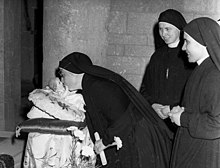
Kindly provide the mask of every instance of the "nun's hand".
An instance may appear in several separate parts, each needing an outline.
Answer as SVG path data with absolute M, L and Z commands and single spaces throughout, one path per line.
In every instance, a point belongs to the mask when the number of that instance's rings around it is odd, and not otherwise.
M 170 113 L 170 106 L 169 105 L 165 105 L 161 108 L 161 113 L 167 118 L 168 116 L 169 118 L 168 113 Z
M 97 154 L 101 154 L 99 153 L 102 152 L 105 148 L 106 150 L 106 147 L 103 143 L 101 138 L 100 140 L 98 140 L 95 142 L 94 149 Z
M 168 106 L 164 106 L 160 104 L 156 103 L 152 104 L 152 107 L 154 110 L 158 115 L 161 119 L 165 119 L 169 116 L 167 114 L 169 110 Z
M 184 107 L 176 106 L 174 107 L 173 107 L 170 113 L 168 113 L 169 116 L 171 120 L 172 123 L 173 121 L 176 125 L 181 126 L 180 119 L 181 114 L 184 112 Z

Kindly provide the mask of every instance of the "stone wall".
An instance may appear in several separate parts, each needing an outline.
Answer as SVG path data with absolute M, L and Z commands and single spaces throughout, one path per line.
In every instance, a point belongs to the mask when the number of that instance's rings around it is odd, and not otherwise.
M 61 58 L 70 53 L 74 51 L 83 52 L 89 55 L 95 64 L 103 65 L 106 59 L 106 51 L 105 51 L 107 44 L 107 32 L 105 28 L 109 14 L 110 4 L 110 0 L 78 0 L 74 1 L 70 0 L 44 0 L 44 14 L 43 45 L 43 53 L 44 57 L 43 66 L 43 82 L 45 86 L 49 78 L 53 76 L 55 68 L 58 66 L 58 62 Z
M 7 130 L 14 131 L 15 125 L 19 119 L 20 109 L 21 92 L 20 71 L 21 63 L 20 65 L 21 51 L 20 21 L 21 19 L 21 0 L 0 0 L 0 130 Z
M 2 0 L 0 0 L 0 130 L 2 130 L 3 129 L 5 124 L 4 117 L 4 1 Z
M 44 83 L 45 85 L 49 77 L 53 76 L 54 70 L 57 65 L 59 60 L 64 56 L 74 51 L 84 52 L 90 56 L 94 63 L 108 68 L 122 75 L 138 89 L 140 85 L 145 68 L 155 48 L 154 37 L 154 24 L 156 23 L 159 13 L 169 8 L 173 8 L 178 10 L 183 14 L 187 21 L 189 21 L 196 17 L 207 16 L 216 19 L 220 18 L 220 0 L 134 0 L 74 0 L 76 1 L 66 0 L 61 1 L 55 0 L 45 0 L 44 9 L 44 68 L 43 73 Z
M 185 17 L 187 21 L 200 16 L 207 16 L 216 20 L 220 18 L 220 0 L 121 0 L 44 0 L 43 49 L 44 60 L 43 61 L 43 84 L 45 85 L 50 77 L 52 77 L 60 59 L 66 55 L 74 51 L 78 51 L 83 52 L 89 55 L 94 63 L 105 67 L 119 73 L 127 79 L 138 89 L 140 85 L 145 68 L 149 60 L 151 55 L 155 51 L 154 26 L 160 12 L 170 8 L 178 9 Z M 29 56 L 32 57 L 34 52 L 33 43 L 33 35 L 21 28 L 26 24 L 22 20 L 22 0 L 0 0 L 0 130 L 14 130 L 15 125 L 18 123 L 20 117 L 21 79 L 31 79 L 33 75 L 33 67 L 30 66 L 33 62 L 33 58 L 29 60 L 21 56 Z M 30 73 L 26 70 L 25 66 L 29 66 Z M 37 6 L 33 2 L 31 7 Z M 20 37 L 25 35 L 26 39 Z M 33 20 L 33 13 L 30 14 Z

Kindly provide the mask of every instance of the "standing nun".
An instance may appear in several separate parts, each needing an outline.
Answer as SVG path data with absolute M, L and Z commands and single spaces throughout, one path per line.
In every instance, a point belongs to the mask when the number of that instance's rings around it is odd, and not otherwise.
M 171 163 L 171 168 L 220 168 L 220 28 L 216 21 L 206 17 L 202 17 L 192 20 L 184 29 L 184 35 L 185 43 L 183 48 L 187 53 L 189 62 L 197 62 L 198 65 L 190 77 L 187 83 L 182 105 L 182 107 L 178 106 L 174 107 L 169 115 L 172 121 L 176 123 L 179 127 L 176 137 L 172 154 Z
M 194 64 L 189 64 L 187 60 L 187 54 L 181 50 L 184 42 L 183 37 L 183 27 L 187 24 L 183 16 L 179 11 L 172 9 L 168 9 L 160 13 L 158 20 L 159 33 L 165 44 L 165 45 L 157 49 L 153 54 L 146 68 L 145 72 L 141 86 L 140 92 L 149 102 L 155 111 L 164 121 L 175 134 L 177 128 L 175 124 L 171 123 L 168 117 L 167 113 L 175 106 L 180 104 L 184 90 L 185 84 L 193 69 L 195 67 Z

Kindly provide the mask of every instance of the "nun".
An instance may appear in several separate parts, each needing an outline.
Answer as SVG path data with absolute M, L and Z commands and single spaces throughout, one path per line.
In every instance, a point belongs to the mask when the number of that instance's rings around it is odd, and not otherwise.
M 168 9 L 160 13 L 158 20 L 159 32 L 161 38 L 164 42 L 165 45 L 157 49 L 153 54 L 146 68 L 140 90 L 141 93 L 151 105 L 155 111 L 164 121 L 171 130 L 175 133 L 177 128 L 175 124 L 172 123 L 168 117 L 168 113 L 172 107 L 180 104 L 184 90 L 185 85 L 187 80 L 195 66 L 195 65 L 188 62 L 186 53 L 181 49 L 184 43 L 183 36 L 183 28 L 186 24 L 185 18 L 183 16 L 180 12 L 174 9 Z
M 216 21 L 207 17 L 202 17 L 193 20 L 184 27 L 184 35 L 185 43 L 182 49 L 187 51 L 189 62 L 196 62 L 197 66 L 187 82 L 182 104 L 173 108 L 169 114 L 172 121 L 179 126 L 175 140 L 171 160 L 171 168 L 220 168 L 220 27 Z
M 78 52 L 73 52 L 63 58 L 59 63 L 59 68 L 61 72 L 61 78 L 65 85 L 67 85 L 70 90 L 81 90 L 85 102 L 86 120 L 91 137 L 95 145 L 94 149 L 98 155 L 100 153 L 104 150 L 106 156 L 107 162 L 106 168 L 168 168 L 171 151 L 172 139 L 173 134 L 166 126 L 164 122 L 158 116 L 144 98 L 128 81 L 118 74 L 105 68 L 93 64 L 90 58 L 86 54 Z M 122 142 L 122 146 L 118 151 L 115 146 L 109 147 L 114 142 L 114 137 L 120 138 Z M 95 131 L 99 133 L 101 139 L 99 140 L 95 139 L 94 135 Z M 98 160 L 96 165 L 100 165 L 99 160 Z

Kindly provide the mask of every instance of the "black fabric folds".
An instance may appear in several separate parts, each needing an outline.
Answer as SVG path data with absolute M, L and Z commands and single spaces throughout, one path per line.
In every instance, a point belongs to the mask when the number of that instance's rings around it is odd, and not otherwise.
M 88 74 L 107 79 L 114 82 L 122 88 L 122 89 L 127 95 L 131 101 L 138 110 L 139 113 L 144 117 L 146 121 L 154 125 L 159 129 L 161 130 L 163 134 L 165 134 L 171 138 L 173 136 L 170 130 L 169 130 L 164 122 L 158 116 L 154 111 L 150 105 L 145 99 L 128 81 L 118 74 L 105 68 L 98 66 L 92 64 L 92 62 L 88 56 L 82 53 L 77 52 L 73 52 L 65 57 L 64 59 L 59 62 L 59 67 L 67 70 L 73 73 L 78 73 L 78 71 L 76 71 L 72 68 L 66 68 L 67 65 L 70 64 L 83 72 Z

